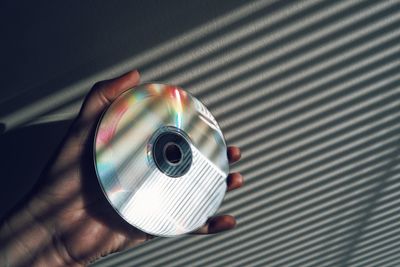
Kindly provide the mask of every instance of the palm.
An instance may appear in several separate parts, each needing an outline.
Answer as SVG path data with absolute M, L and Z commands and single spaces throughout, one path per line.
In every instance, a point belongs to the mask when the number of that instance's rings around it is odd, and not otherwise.
M 99 186 L 95 175 L 90 142 L 91 138 L 91 130 L 77 129 L 73 124 L 71 131 L 80 134 L 67 137 L 61 146 L 57 156 L 43 176 L 41 192 L 39 196 L 41 200 L 46 206 L 55 205 L 61 207 L 55 211 L 56 219 L 53 226 L 58 234 L 58 240 L 65 248 L 74 262 L 82 262 L 91 261 L 105 255 L 142 242 L 146 240 L 147 235 L 121 220 L 106 200 Z

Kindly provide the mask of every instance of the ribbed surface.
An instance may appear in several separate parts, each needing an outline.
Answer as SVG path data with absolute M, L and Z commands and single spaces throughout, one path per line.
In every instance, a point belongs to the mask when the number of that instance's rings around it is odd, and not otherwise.
M 139 247 L 101 260 L 94 266 L 392 266 L 400 266 L 400 15 L 400 1 L 312 1 L 277 4 L 270 1 L 249 2 L 248 5 L 233 11 L 229 19 L 217 19 L 203 30 L 177 40 L 176 49 L 166 48 L 162 54 L 148 59 L 140 66 L 145 80 L 159 80 L 180 85 L 204 101 L 218 120 L 229 143 L 241 146 L 244 159 L 233 168 L 242 172 L 246 180 L 246 186 L 227 195 L 220 212 L 234 214 L 238 220 L 238 226 L 234 231 L 212 236 L 156 239 Z

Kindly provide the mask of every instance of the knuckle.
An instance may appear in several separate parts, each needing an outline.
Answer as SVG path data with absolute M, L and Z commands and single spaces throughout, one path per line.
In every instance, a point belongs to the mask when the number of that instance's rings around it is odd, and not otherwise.
M 104 81 L 99 81 L 94 84 L 92 88 L 92 90 L 96 91 L 101 89 L 104 88 L 105 84 L 106 86 L 106 81 L 102 80 Z

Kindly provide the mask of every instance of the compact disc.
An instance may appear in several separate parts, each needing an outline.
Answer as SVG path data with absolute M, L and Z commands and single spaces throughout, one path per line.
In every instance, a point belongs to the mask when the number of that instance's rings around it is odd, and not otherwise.
M 136 228 L 153 235 L 164 236 L 174 236 L 191 232 L 199 228 L 216 212 L 222 201 L 226 191 L 226 180 L 229 170 L 225 140 L 219 126 L 214 118 L 204 105 L 194 97 L 179 87 L 161 84 L 143 84 L 125 92 L 114 101 L 102 116 L 97 128 L 94 144 L 94 159 L 98 180 L 108 201 L 121 217 Z

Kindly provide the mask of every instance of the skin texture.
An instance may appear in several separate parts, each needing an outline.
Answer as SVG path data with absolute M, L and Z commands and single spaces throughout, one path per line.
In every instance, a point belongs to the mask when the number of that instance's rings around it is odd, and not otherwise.
M 118 216 L 105 199 L 95 175 L 92 154 L 92 141 L 97 123 L 102 113 L 118 95 L 139 83 L 140 76 L 137 71 L 131 71 L 117 78 L 96 83 L 85 99 L 79 114 L 73 123 L 53 158 L 48 164 L 39 180 L 38 184 L 27 198 L 2 222 L 0 229 L 0 265 L 9 266 L 84 266 L 103 256 L 135 246 L 148 240 L 153 237 L 129 225 Z M 235 218 L 229 215 L 223 215 L 211 219 L 201 228 L 193 234 L 212 234 L 234 228 L 236 223 Z M 238 173 L 232 173 L 227 177 L 228 191 L 241 187 L 243 183 L 243 177 Z M 227 152 L 230 163 L 238 161 L 240 157 L 240 150 L 236 147 L 229 147 Z

